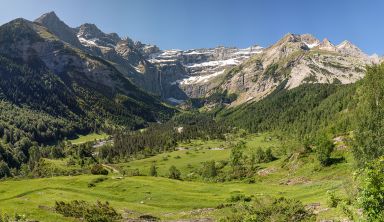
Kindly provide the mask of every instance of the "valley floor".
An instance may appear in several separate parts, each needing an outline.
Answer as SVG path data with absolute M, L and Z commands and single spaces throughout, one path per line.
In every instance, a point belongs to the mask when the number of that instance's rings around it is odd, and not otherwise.
M 148 158 L 109 166 L 111 172 L 104 181 L 97 183 L 93 187 L 89 187 L 90 183 L 96 179 L 104 176 L 91 175 L 63 176 L 48 178 L 12 180 L 5 180 L 0 182 L 0 211 L 11 214 L 18 213 L 25 214 L 27 218 L 42 221 L 72 221 L 76 219 L 66 218 L 54 212 L 55 201 L 85 200 L 90 202 L 107 201 L 126 218 L 137 218 L 141 215 L 152 215 L 167 221 L 179 219 L 208 218 L 215 220 L 231 213 L 229 208 L 216 208 L 221 204 L 228 203 L 230 196 L 239 193 L 256 197 L 269 196 L 278 197 L 283 196 L 300 200 L 305 204 L 313 207 L 318 214 L 317 219 L 342 219 L 347 217 L 337 208 L 329 208 L 326 203 L 327 197 L 327 191 L 333 190 L 343 196 L 347 193 L 352 170 L 352 159 L 347 151 L 340 151 L 345 158 L 343 162 L 324 168 L 319 169 L 313 154 L 298 159 L 293 155 L 288 161 L 282 157 L 270 163 L 260 164 L 260 168 L 252 183 L 248 181 L 211 182 L 200 179 L 192 179 L 188 181 L 188 176 L 190 170 L 197 167 L 203 162 L 209 160 L 218 161 L 228 159 L 230 154 L 230 149 L 225 147 L 221 141 L 193 141 L 187 144 L 180 144 L 179 150 L 165 154 L 161 154 Z M 272 139 L 267 135 L 251 135 L 241 139 L 246 141 L 246 149 L 251 150 L 259 146 L 265 147 L 269 145 L 276 154 L 283 146 L 279 141 Z M 174 180 L 164 177 L 170 165 L 174 165 L 181 170 L 183 180 Z M 155 160 L 157 164 L 159 177 L 146 176 L 150 166 Z M 130 169 L 138 169 L 143 176 L 123 176 Z

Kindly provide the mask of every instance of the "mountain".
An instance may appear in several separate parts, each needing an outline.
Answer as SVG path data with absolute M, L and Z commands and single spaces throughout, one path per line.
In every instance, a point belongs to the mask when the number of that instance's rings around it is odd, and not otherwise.
M 121 73 L 139 87 L 148 92 L 159 96 L 165 101 L 175 104 L 182 102 L 190 98 L 205 96 L 206 92 L 216 86 L 212 80 L 217 76 L 223 73 L 225 69 L 239 64 L 247 59 L 251 56 L 261 51 L 261 47 L 255 46 L 243 49 L 220 47 L 208 49 L 183 50 L 160 50 L 157 46 L 153 45 L 144 44 L 138 41 L 134 41 L 127 37 L 123 39 L 115 33 L 103 33 L 96 25 L 87 23 L 83 24 L 76 28 L 70 28 L 58 18 L 54 12 L 51 12 L 43 15 L 34 21 L 47 28 L 50 32 L 55 34 L 60 40 L 82 50 L 83 51 L 111 62 Z M 200 83 L 212 83 L 207 86 Z
M 233 67 L 240 64 L 253 55 L 261 52 L 262 48 L 258 46 L 253 46 L 245 49 L 231 48 L 227 48 L 222 46 L 220 47 L 205 49 L 198 49 L 182 51 L 183 50 L 165 50 L 155 53 L 149 55 L 148 58 L 150 62 L 156 65 L 163 75 L 171 77 L 166 80 L 173 86 L 178 87 L 185 93 L 185 97 L 172 97 L 166 99 L 177 102 L 182 102 L 183 99 L 204 97 L 208 91 L 218 85 L 217 84 L 216 77 L 222 75 L 226 69 Z
M 368 56 L 349 41 L 345 41 L 336 46 L 327 39 L 321 41 L 309 34 L 298 35 L 294 34 L 287 34 L 279 41 L 267 48 L 263 48 L 259 46 L 254 46 L 244 49 L 219 47 L 210 49 L 183 50 L 164 50 L 151 54 L 146 58 L 161 70 L 162 75 L 169 77 L 168 81 L 174 88 L 178 87 L 184 92 L 185 96 L 166 98 L 176 103 L 182 103 L 186 98 L 198 98 L 208 101 L 212 101 L 211 97 L 220 95 L 219 100 L 215 99 L 214 104 L 218 101 L 225 101 L 233 106 L 252 101 L 257 101 L 273 92 L 279 85 L 284 84 L 283 88 L 292 89 L 306 83 L 349 84 L 361 79 L 364 75 L 366 65 L 380 62 L 382 60 L 377 55 Z
M 60 21 L 54 13 L 48 13 L 36 20 L 58 36 L 61 40 L 81 49 L 85 48 L 88 53 L 109 61 L 127 78 L 145 91 L 160 96 L 162 100 L 176 105 L 182 103 L 190 98 L 207 98 L 219 94 L 225 97 L 229 96 L 233 99 L 225 100 L 233 105 L 237 105 L 251 101 L 257 101 L 274 91 L 277 86 L 284 83 L 286 89 L 292 89 L 304 83 L 327 83 L 348 84 L 356 81 L 364 75 L 365 65 L 380 62 L 380 57 L 367 55 L 349 41 L 345 41 L 336 46 L 326 38 L 321 41 L 309 34 L 298 35 L 288 34 L 276 43 L 267 48 L 254 46 L 244 49 L 221 47 L 206 49 L 182 50 L 160 50 L 157 46 L 144 44 L 127 38 L 122 39 L 115 33 L 106 34 L 92 24 L 84 24 L 74 29 L 70 28 Z M 79 48 L 78 43 L 82 44 Z M 53 26 L 49 24 L 58 24 Z M 76 37 L 77 41 L 72 39 Z
M 134 85 L 110 63 L 98 57 L 91 55 L 60 40 L 60 38 L 39 23 L 21 19 L 16 19 L 0 27 L 0 97 L 5 106 L 13 110 L 20 109 L 31 114 L 31 119 L 34 114 L 64 123 L 51 125 L 54 129 L 53 136 L 42 136 L 37 142 L 45 142 L 69 136 L 79 132 L 97 128 L 127 127 L 131 129 L 144 126 L 148 122 L 160 121 L 172 115 L 173 109 L 165 106 L 156 98 L 144 92 Z M 22 130 L 28 138 L 36 141 L 37 126 L 24 128 L 10 119 L 5 120 L 2 128 L 12 132 L 17 128 Z M 74 129 L 69 132 L 63 132 L 63 125 L 74 125 Z
M 179 50 L 161 50 L 156 46 L 134 41 L 127 37 L 123 39 L 115 33 L 104 33 L 94 24 L 84 24 L 76 28 L 70 28 L 57 17 L 54 12 L 43 15 L 35 21 L 42 25 L 64 42 L 84 52 L 108 61 L 129 80 L 144 91 L 159 96 L 162 100 L 175 105 L 180 104 L 192 98 L 207 100 L 218 95 L 233 106 L 239 105 L 251 101 L 257 101 L 273 92 L 282 83 L 286 89 L 292 89 L 305 83 L 325 83 L 346 84 L 355 82 L 363 77 L 366 65 L 382 61 L 378 56 L 368 56 L 349 41 L 345 41 L 337 45 L 332 44 L 327 38 L 321 41 L 309 34 L 298 35 L 289 33 L 276 43 L 266 48 L 255 45 L 244 49 L 225 47 L 220 47 L 205 49 Z
M 357 47 L 346 41 L 336 47 L 327 39 L 320 41 L 308 34 L 302 35 L 287 34 L 281 40 L 257 54 L 241 64 L 225 72 L 222 76 L 222 82 L 207 95 L 217 92 L 224 92 L 237 95 L 237 99 L 231 105 L 237 105 L 252 101 L 257 101 L 273 92 L 279 86 L 283 84 L 282 88 L 291 89 L 307 83 L 347 84 L 352 83 L 360 79 L 364 76 L 365 66 L 373 63 L 377 63 L 378 59 L 367 55 L 362 52 Z

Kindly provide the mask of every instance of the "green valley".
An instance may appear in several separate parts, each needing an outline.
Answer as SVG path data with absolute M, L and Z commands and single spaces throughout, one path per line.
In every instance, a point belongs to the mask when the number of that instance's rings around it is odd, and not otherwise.
M 78 27 L 70 27 L 53 12 L 45 13 L 33 21 L 22 18 L 4 21 L 9 15 L 0 16 L 0 127 L 0 222 L 74 221 L 97 222 L 150 222 L 157 221 L 180 222 L 347 222 L 357 221 L 384 222 L 384 59 L 378 55 L 369 55 L 346 39 L 335 46 L 327 37 L 321 41 L 310 34 L 287 34 L 266 47 L 251 45 L 246 48 L 228 47 L 234 40 L 213 48 L 167 49 L 103 31 L 91 23 L 77 24 L 96 10 L 99 21 L 107 31 L 115 27 L 117 32 L 126 34 L 125 26 L 143 31 L 148 40 L 155 41 L 158 35 L 166 34 L 167 41 L 178 46 L 175 40 L 208 42 L 218 37 L 234 36 L 239 39 L 255 35 L 245 32 L 256 27 L 268 34 L 268 41 L 276 38 L 277 32 L 254 22 L 288 21 L 306 13 L 300 20 L 309 23 L 317 12 L 307 4 L 285 3 L 290 12 L 284 16 L 279 8 L 283 1 L 266 11 L 245 13 L 244 6 L 265 3 L 237 3 L 229 10 L 224 2 L 198 4 L 194 2 L 171 4 L 161 2 L 164 11 L 149 22 L 159 5 L 151 0 L 131 2 L 117 0 L 107 4 L 85 0 L 80 2 L 82 13 L 71 6 L 66 19 Z M 261 16 L 250 25 L 244 26 L 234 18 Z M 60 9 L 65 6 L 53 1 L 35 7 Z M 221 28 L 213 24 L 204 29 L 211 22 L 216 22 L 212 15 L 225 25 Z M 338 33 L 347 33 L 344 26 L 336 25 Z M 298 21 L 284 24 L 283 32 Z M 190 22 L 194 22 L 199 26 L 184 28 Z M 190 30 L 199 31 L 199 38 L 191 34 Z M 219 35 L 210 35 L 210 30 L 219 30 Z M 328 16 L 315 16 L 321 18 L 328 25 Z M 209 14 L 202 7 L 211 4 Z M 202 22 L 203 14 L 211 15 Z M 126 10 L 140 6 L 140 10 Z M 156 30 L 156 35 L 147 33 Z

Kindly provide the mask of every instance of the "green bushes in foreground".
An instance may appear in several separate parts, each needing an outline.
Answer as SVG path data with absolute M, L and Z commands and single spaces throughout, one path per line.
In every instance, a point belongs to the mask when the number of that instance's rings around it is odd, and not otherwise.
M 61 214 L 66 217 L 72 217 L 84 220 L 88 222 L 110 222 L 120 220 L 121 216 L 114 208 L 110 206 L 108 202 L 103 203 L 99 201 L 96 202 L 96 204 L 91 204 L 85 201 L 80 200 L 80 201 L 76 200 L 68 203 L 61 201 L 57 201 L 55 204 L 55 211 Z
M 108 175 L 108 173 L 109 173 L 107 169 L 105 169 L 101 164 L 97 164 L 93 166 L 91 170 L 91 173 L 95 175 Z
M 181 178 L 181 174 L 180 170 L 179 170 L 174 166 L 172 165 L 169 169 L 169 174 L 168 176 L 171 180 L 172 179 L 180 180 Z
M 384 176 L 384 156 L 379 159 L 368 165 L 364 171 L 363 174 L 361 186 L 361 190 L 359 198 L 359 202 L 363 210 L 366 221 L 384 221 Z
M 288 199 L 281 197 L 281 198 L 266 200 L 257 200 L 251 205 L 247 204 L 243 204 L 233 208 L 233 214 L 224 218 L 219 221 L 223 222 L 287 222 L 297 222 L 312 221 L 316 221 L 315 215 L 311 212 L 305 209 L 305 207 L 300 201 L 292 199 Z

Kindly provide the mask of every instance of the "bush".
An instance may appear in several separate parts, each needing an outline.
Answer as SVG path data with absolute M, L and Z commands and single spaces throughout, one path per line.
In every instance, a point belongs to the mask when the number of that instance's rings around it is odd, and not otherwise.
M 11 173 L 9 168 L 7 164 L 8 163 L 3 162 L 5 161 L 0 161 L 0 178 L 8 177 L 11 176 Z
M 135 168 L 136 169 L 130 169 L 126 171 L 126 175 L 129 176 L 140 176 L 141 175 L 139 169 Z
M 333 153 L 334 145 L 331 140 L 329 140 L 326 136 L 322 136 L 318 138 L 316 149 L 317 154 L 317 158 L 321 164 L 323 166 L 327 166 L 331 165 L 332 161 L 331 156 L 332 151 Z
M 109 172 L 100 164 L 97 164 L 93 166 L 91 170 L 91 173 L 95 175 L 108 175 Z
M 365 219 L 368 221 L 381 221 L 384 217 L 384 188 L 383 190 L 384 184 L 384 156 L 380 159 L 375 161 L 366 167 L 363 173 L 362 181 L 361 186 L 361 191 L 359 197 L 359 201 L 362 208 L 364 212 Z
M 241 202 L 239 201 L 249 202 L 253 199 L 252 198 L 251 196 L 244 196 L 246 195 L 239 193 L 235 193 L 237 194 L 232 194 L 228 200 L 230 202 Z
M 96 178 L 92 180 L 88 183 L 88 187 L 95 187 L 97 183 L 100 183 L 108 179 L 108 177 L 100 177 Z
M 150 176 L 152 176 L 156 177 L 158 175 L 157 172 L 157 168 L 155 164 L 153 163 L 150 168 L 149 173 Z
M 161 220 L 157 217 L 150 215 L 142 215 L 138 217 L 140 218 L 139 219 L 143 220 L 144 221 L 159 221 Z
M 256 163 L 267 163 L 276 160 L 276 158 L 272 153 L 272 152 L 271 148 L 267 148 L 264 152 L 263 149 L 259 147 L 256 151 L 254 155 L 254 159 Z
M 169 169 L 169 176 L 167 176 L 171 179 L 175 179 L 180 180 L 181 178 L 181 173 L 176 167 L 172 165 Z
M 55 206 L 55 211 L 61 214 L 66 217 L 72 217 L 76 218 L 81 219 L 81 218 L 88 222 L 109 222 L 118 220 L 122 218 L 120 214 L 117 213 L 115 209 L 110 206 L 108 202 L 102 203 L 98 200 L 96 204 L 91 204 L 87 202 L 77 200 L 67 203 L 60 201 L 56 201 Z
M 276 160 L 276 158 L 272 153 L 272 152 L 271 148 L 267 148 L 265 152 L 265 157 L 264 161 L 266 162 L 270 162 Z
M 14 216 L 15 217 L 12 217 L 5 213 L 0 212 L 0 222 L 4 222 L 19 221 L 17 222 L 29 221 L 24 214 L 15 213 Z
M 215 161 L 206 161 L 208 162 L 204 162 L 203 165 L 202 171 L 201 175 L 205 178 L 212 178 L 217 176 L 217 170 L 215 165 Z
M 327 192 L 328 196 L 327 203 L 329 207 L 336 208 L 341 200 L 342 200 L 341 198 L 337 197 L 334 191 L 329 191 Z
M 311 221 L 315 221 L 316 219 L 314 214 L 305 209 L 305 206 L 299 201 L 291 199 L 281 198 L 269 200 L 257 200 L 254 205 L 240 205 L 240 209 L 235 207 L 236 212 L 229 216 L 221 219 L 220 221 L 227 222 L 231 222 L 235 221 L 242 222 L 290 222 Z

